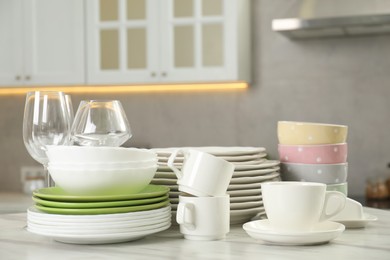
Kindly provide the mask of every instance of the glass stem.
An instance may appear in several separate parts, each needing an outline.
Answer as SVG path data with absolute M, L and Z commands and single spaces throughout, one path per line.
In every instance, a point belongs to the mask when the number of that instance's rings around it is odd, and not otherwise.
M 45 164 L 43 165 L 44 169 L 44 174 L 46 182 L 46 187 L 54 187 L 55 185 L 55 184 L 49 173 L 47 168 L 47 164 Z

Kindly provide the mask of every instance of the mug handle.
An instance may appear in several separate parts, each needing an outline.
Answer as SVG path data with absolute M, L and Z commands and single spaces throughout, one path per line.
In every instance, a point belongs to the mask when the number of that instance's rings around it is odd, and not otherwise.
M 178 180 L 182 179 L 183 175 L 181 171 L 176 167 L 174 165 L 174 161 L 179 153 L 183 153 L 185 156 L 185 152 L 183 150 L 179 149 L 178 149 L 174 151 L 169 158 L 167 164 L 170 169 L 174 172 L 177 177 Z
M 346 197 L 343 193 L 335 191 L 326 191 L 325 198 L 324 206 L 321 215 L 319 222 L 325 221 L 329 219 L 337 214 L 344 209 L 346 201 Z M 332 197 L 336 198 L 339 202 L 338 207 L 332 212 L 328 214 L 327 213 L 327 208 L 329 201 L 330 197 L 331 199 Z
M 178 224 L 182 225 L 188 229 L 193 230 L 195 229 L 195 225 L 194 212 L 195 208 L 193 204 L 191 203 L 180 202 L 178 205 L 177 209 L 176 220 Z

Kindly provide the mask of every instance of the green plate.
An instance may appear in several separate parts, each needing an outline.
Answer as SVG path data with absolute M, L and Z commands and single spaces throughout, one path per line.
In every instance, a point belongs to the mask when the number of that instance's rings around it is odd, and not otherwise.
M 126 200 L 116 201 L 94 202 L 66 202 L 46 200 L 36 197 L 32 198 L 36 203 L 46 207 L 63 208 L 79 209 L 94 208 L 118 207 L 129 206 L 142 205 L 146 205 L 159 202 L 168 199 L 168 194 L 157 197 L 142 199 Z
M 34 196 L 42 199 L 54 201 L 73 202 L 95 202 L 112 201 L 127 200 L 140 199 L 151 198 L 161 196 L 166 194 L 169 192 L 169 188 L 167 186 L 159 185 L 155 185 L 149 184 L 145 189 L 137 193 L 133 194 L 97 195 L 74 195 L 67 193 L 59 187 L 52 187 L 39 189 L 33 192 Z
M 53 214 L 76 215 L 86 215 L 107 214 L 124 213 L 149 210 L 161 208 L 166 206 L 170 203 L 168 199 L 161 202 L 150 204 L 144 205 L 140 205 L 124 207 L 120 207 L 98 208 L 88 208 L 84 209 L 74 208 L 57 208 L 47 207 L 42 205 L 36 204 L 35 207 L 40 210 L 44 212 Z

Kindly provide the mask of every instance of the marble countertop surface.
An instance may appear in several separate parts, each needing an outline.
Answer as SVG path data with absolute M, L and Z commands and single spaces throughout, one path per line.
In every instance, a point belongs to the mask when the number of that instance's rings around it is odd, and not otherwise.
M 302 260 L 309 259 L 371 259 L 390 259 L 390 211 L 368 208 L 364 208 L 365 212 L 377 216 L 379 220 L 368 224 L 366 228 L 360 229 L 348 229 L 339 237 L 327 244 L 311 246 L 280 246 L 267 244 L 253 239 L 247 235 L 240 225 L 232 226 L 231 230 L 226 239 L 218 241 L 192 241 L 183 239 L 176 225 L 168 230 L 136 241 L 116 244 L 98 245 L 75 245 L 56 242 L 50 238 L 30 233 L 25 230 L 26 222 L 26 213 L 0 214 L 0 259 L 41 259 L 167 259 L 279 259 L 298 259 Z

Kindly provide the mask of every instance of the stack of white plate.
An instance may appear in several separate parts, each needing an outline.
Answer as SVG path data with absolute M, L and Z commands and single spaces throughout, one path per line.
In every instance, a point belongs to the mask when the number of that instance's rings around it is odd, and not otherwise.
M 230 196 L 230 218 L 231 224 L 239 224 L 244 223 L 255 217 L 261 218 L 265 215 L 265 211 L 263 205 L 261 193 L 261 183 L 269 181 L 280 181 L 279 166 L 279 161 L 266 160 L 266 150 L 262 147 L 182 147 L 179 149 L 195 149 L 203 151 L 224 159 L 235 165 L 235 170 L 227 192 Z M 179 194 L 176 176 L 167 165 L 168 158 L 176 148 L 157 148 L 152 150 L 156 152 L 158 156 L 158 169 L 151 183 L 168 186 L 170 190 L 169 196 L 174 216 L 177 208 Z M 175 160 L 175 164 L 179 167 L 183 164 L 183 157 L 179 157 Z
M 164 186 L 149 185 L 142 191 L 135 194 L 106 195 L 88 196 L 77 196 L 67 194 L 57 187 L 45 188 L 35 191 L 33 200 L 37 203 L 28 210 L 27 219 L 27 230 L 33 233 L 53 238 L 54 240 L 66 243 L 85 244 L 96 244 L 113 243 L 136 240 L 169 228 L 171 224 L 171 209 L 168 198 L 168 188 Z

